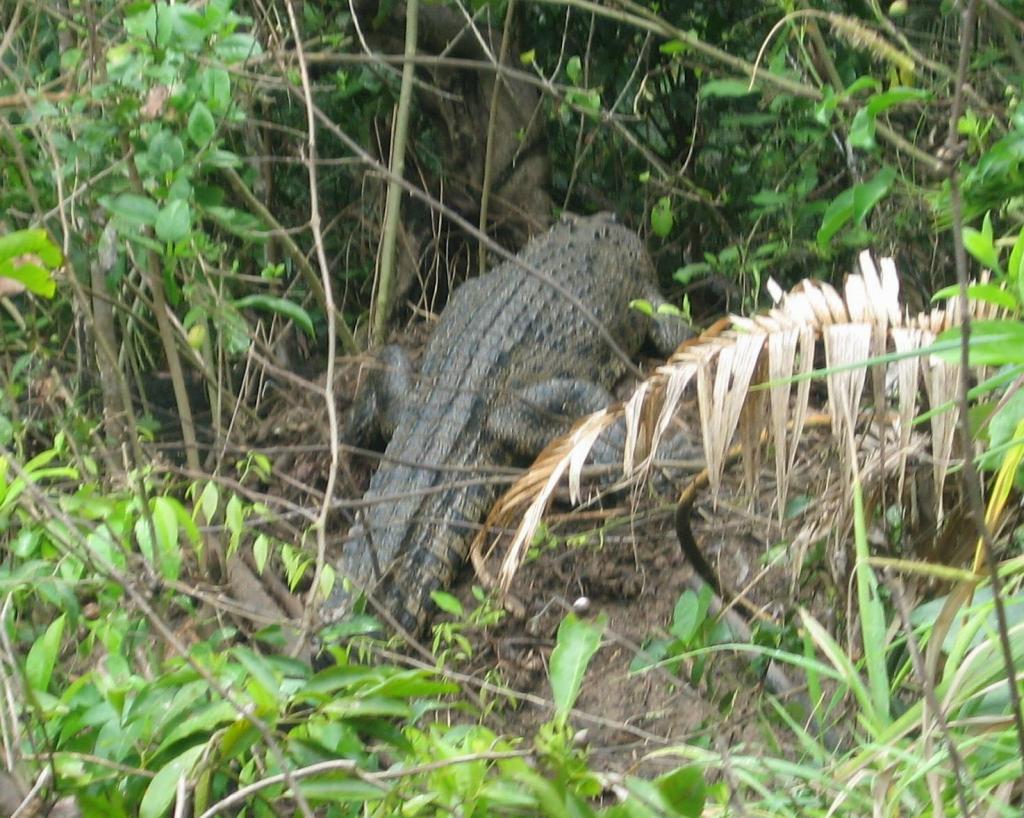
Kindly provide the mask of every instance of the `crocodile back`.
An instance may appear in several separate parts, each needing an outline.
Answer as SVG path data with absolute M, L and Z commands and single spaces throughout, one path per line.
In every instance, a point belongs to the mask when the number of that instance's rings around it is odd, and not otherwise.
M 653 268 L 639 237 L 604 214 L 565 221 L 531 241 L 515 260 L 503 262 L 487 274 L 462 285 L 452 295 L 427 348 L 416 387 L 400 415 L 396 430 L 366 493 L 363 520 L 344 543 L 338 571 L 385 606 L 404 627 L 416 630 L 425 622 L 430 592 L 449 583 L 464 558 L 469 540 L 495 498 L 497 483 L 489 481 L 491 467 L 507 461 L 507 453 L 488 431 L 488 411 L 495 401 L 520 387 L 552 378 L 571 377 L 611 387 L 624 367 L 593 322 L 598 320 L 626 353 L 636 353 L 649 326 L 648 319 L 628 306 L 631 299 L 648 296 L 655 288 Z M 338 590 L 327 605 L 329 610 L 345 607 L 347 592 Z M 554 281 L 574 297 L 576 304 L 550 282 Z

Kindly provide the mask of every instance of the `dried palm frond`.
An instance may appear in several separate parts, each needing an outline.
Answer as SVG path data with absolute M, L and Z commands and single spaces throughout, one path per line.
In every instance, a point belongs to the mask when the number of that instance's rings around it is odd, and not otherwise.
M 776 305 L 766 313 L 751 317 L 733 317 L 683 345 L 622 403 L 582 419 L 569 434 L 550 443 L 528 470 L 497 503 L 470 550 L 474 564 L 484 583 L 492 584 L 488 561 L 490 532 L 515 526 L 515 534 L 503 558 L 495 584 L 507 591 L 560 481 L 567 474 L 572 503 L 580 502 L 582 465 L 600 434 L 623 417 L 627 427 L 623 466 L 625 481 L 637 486 L 644 478 L 690 384 L 695 384 L 701 434 L 711 495 L 717 498 L 729 448 L 738 434 L 749 489 L 755 487 L 757 455 L 764 440 L 774 449 L 777 503 L 781 515 L 809 407 L 810 377 L 819 342 L 823 350 L 833 437 L 847 480 L 878 453 L 858 445 L 857 431 L 864 419 L 860 406 L 869 371 L 874 402 L 875 438 L 895 440 L 895 468 L 901 493 L 921 381 L 932 408 L 955 398 L 959 368 L 923 352 L 941 331 L 961 323 L 956 303 L 913 316 L 900 306 L 898 274 L 892 259 L 882 258 L 878 267 L 866 251 L 859 258 L 860 271 L 846 280 L 843 296 L 827 284 L 805 280 L 786 295 L 772 280 L 767 287 Z M 949 469 L 958 414 L 955 407 L 930 417 L 934 485 L 941 488 Z M 974 319 L 993 317 L 995 307 L 973 301 L 971 307 Z M 893 352 L 884 362 L 870 360 Z

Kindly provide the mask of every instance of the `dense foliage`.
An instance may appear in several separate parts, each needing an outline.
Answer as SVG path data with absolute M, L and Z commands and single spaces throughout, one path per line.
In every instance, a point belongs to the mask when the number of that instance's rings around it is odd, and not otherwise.
M 469 612 L 452 596 L 437 601 L 451 616 L 433 635 L 434 663 L 396 655 L 365 617 L 353 620 L 328 669 L 314 670 L 278 621 L 244 633 L 216 593 L 230 563 L 243 551 L 256 573 L 272 570 L 307 602 L 335 581 L 316 544 L 327 517 L 273 493 L 285 485 L 273 454 L 255 446 L 268 379 L 325 369 L 330 349 L 355 353 L 364 343 L 380 242 L 400 247 L 394 326 L 440 304 L 448 287 L 477 270 L 479 220 L 510 246 L 564 211 L 614 210 L 646 235 L 666 287 L 697 322 L 756 307 L 769 275 L 788 285 L 808 276 L 838 281 L 860 247 L 896 256 L 910 306 L 919 307 L 966 272 L 991 274 L 972 294 L 1004 309 L 1004 319 L 976 327 L 971 364 L 998 369 L 997 379 L 978 369 L 971 416 L 989 496 L 1005 506 L 1021 485 L 1024 259 L 1023 7 L 1015 0 L 952 3 L 634 2 L 454 0 L 420 6 L 422 36 L 405 169 L 401 236 L 382 229 L 398 99 L 406 4 L 5 0 L 0 22 L 0 635 L 5 695 L 0 726 L 8 778 L 0 778 L 0 814 L 10 814 L 37 780 L 45 797 L 71 795 L 84 816 L 192 814 L 691 816 L 706 814 L 863 815 L 879 804 L 890 813 L 1018 815 L 1023 741 L 1008 692 L 1022 659 L 1019 534 L 992 532 L 1003 587 L 964 585 L 960 565 L 932 572 L 944 585 L 912 612 L 883 590 L 868 563 L 865 511 L 849 551 L 859 563 L 847 620 L 832 633 L 804 610 L 776 638 L 729 646 L 704 594 L 683 593 L 673 621 L 634 658 L 633 673 L 663 669 L 698 684 L 709 653 L 737 649 L 789 664 L 815 705 L 811 713 L 765 696 L 764 732 L 788 740 L 727 749 L 699 740 L 659 750 L 660 775 L 614 773 L 589 751 L 572 713 L 606 625 L 567 615 L 547 664 L 551 711 L 532 735 L 504 735 L 488 716 L 516 702 L 499 678 L 469 681 L 452 671 L 473 649 L 466 636 L 499 618 L 487 602 Z M 489 104 L 497 99 L 494 60 L 527 107 L 488 147 Z M 493 53 L 441 46 L 451 20 L 509 40 Z M 452 113 L 451 100 L 480 102 L 483 120 Z M 842 718 L 851 730 L 835 742 L 829 727 Z M 547 167 L 518 184 L 517 173 Z

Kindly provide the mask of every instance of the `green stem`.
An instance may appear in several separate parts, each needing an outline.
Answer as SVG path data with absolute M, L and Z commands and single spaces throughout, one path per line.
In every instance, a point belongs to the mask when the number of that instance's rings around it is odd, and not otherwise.
M 418 0 L 408 0 L 406 11 L 405 63 L 403 67 L 400 94 L 396 113 L 391 153 L 390 180 L 388 184 L 379 276 L 372 330 L 372 338 L 377 345 L 384 341 L 389 316 L 391 311 L 396 249 L 402 190 L 398 180 L 404 179 L 405 158 L 409 118 L 414 77 L 414 65 L 411 59 L 416 55 L 417 42 Z

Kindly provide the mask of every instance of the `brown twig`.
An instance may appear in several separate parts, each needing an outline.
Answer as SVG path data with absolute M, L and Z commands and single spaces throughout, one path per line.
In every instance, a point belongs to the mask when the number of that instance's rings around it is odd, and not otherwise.
M 317 558 L 313 581 L 308 595 L 303 625 L 303 633 L 314 615 L 322 576 L 326 562 L 327 546 L 326 542 L 327 520 L 337 480 L 339 461 L 339 446 L 340 436 L 334 392 L 334 373 L 336 349 L 336 335 L 333 322 L 328 322 L 328 343 L 324 390 L 329 432 L 330 460 L 323 500 L 317 521 L 314 525 L 317 545 Z M 302 88 L 307 117 L 307 166 L 310 185 L 310 223 L 319 266 L 326 307 L 329 315 L 334 315 L 335 309 L 329 269 L 324 248 L 319 207 L 318 189 L 316 136 L 317 130 L 308 71 L 301 48 L 301 38 L 292 0 L 286 3 L 289 20 L 296 43 Z

